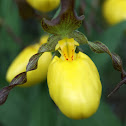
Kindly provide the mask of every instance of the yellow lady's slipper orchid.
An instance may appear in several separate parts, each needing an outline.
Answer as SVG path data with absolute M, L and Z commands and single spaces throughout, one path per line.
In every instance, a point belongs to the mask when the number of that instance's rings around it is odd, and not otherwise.
M 126 0 L 105 0 L 104 4 L 103 5 L 102 12 L 103 10 L 103 15 L 107 22 L 112 25 L 120 22 L 124 20 L 126 20 Z
M 49 66 L 48 71 L 47 77 L 49 92 L 51 97 L 54 101 L 61 111 L 63 113 L 68 117 L 74 119 L 78 119 L 87 118 L 94 114 L 97 110 L 100 102 L 102 86 L 101 85 L 99 74 L 95 65 L 91 59 L 85 54 L 81 52 L 77 53 L 75 53 L 76 46 L 80 45 L 72 38 L 71 39 L 65 38 L 67 39 L 60 40 L 57 45 L 55 49 L 57 50 L 58 49 L 61 54 L 60 58 L 56 56 L 54 57 Z
M 47 12 L 51 11 L 55 9 L 59 6 L 60 2 L 60 0 L 26 0 L 31 6 L 37 10 L 41 11 L 42 12 Z
M 25 71 L 26 69 L 26 67 L 31 56 L 37 53 L 38 50 L 41 45 L 42 44 L 46 42 L 47 42 L 48 36 L 44 36 L 40 39 L 40 43 L 35 44 L 27 47 L 20 53 L 12 63 L 9 68 L 6 75 L 6 78 L 8 82 L 12 82 L 11 81 L 14 77 L 20 73 Z M 25 86 L 30 86 L 45 80 L 47 75 L 47 72 L 49 64 L 50 63 L 52 58 L 52 54 L 49 52 L 45 52 L 40 58 L 38 62 L 38 68 L 36 70 L 30 71 L 27 73 L 27 82 L 24 84 L 19 86 L 27 87 Z

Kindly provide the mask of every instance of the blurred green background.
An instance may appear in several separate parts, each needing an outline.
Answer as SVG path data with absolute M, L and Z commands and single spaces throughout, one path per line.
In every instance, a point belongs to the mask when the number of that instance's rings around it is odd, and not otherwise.
M 96 65 L 99 71 L 103 88 L 102 96 L 100 106 L 97 112 L 91 117 L 87 119 L 79 120 L 73 120 L 66 117 L 61 113 L 51 99 L 49 95 L 48 90 L 47 83 L 45 82 L 35 86 L 27 88 L 21 88 L 17 87 L 13 89 L 10 93 L 8 98 L 5 104 L 0 107 L 0 126 L 126 126 L 126 85 L 122 86 L 114 95 L 109 98 L 106 97 L 114 87 L 120 80 L 120 73 L 114 70 L 110 57 L 106 54 L 96 54 L 91 51 L 87 45 L 81 46 L 81 47 L 85 53 L 89 55 Z M 40 21 L 41 17 L 52 18 L 56 10 L 46 14 L 38 12 L 28 8 L 23 4 L 20 6 L 21 2 L 17 5 L 15 1 L 11 0 L 0 0 L 0 88 L 9 85 L 5 78 L 7 69 L 13 60 L 22 49 L 27 46 L 33 43 L 38 42 L 39 37 L 44 34 L 45 34 L 41 27 L 41 23 Z M 76 0 L 75 6 L 76 10 L 79 15 L 83 14 L 85 15 L 85 19 L 82 25 L 79 29 L 82 32 L 87 36 L 88 40 L 93 41 L 98 40 L 102 42 L 108 46 L 111 51 L 116 53 L 120 55 L 122 59 L 123 63 L 124 69 L 126 69 L 126 33 L 125 34 L 126 26 L 126 22 L 120 22 L 119 24 L 112 26 L 107 25 L 107 24 L 102 16 L 101 9 L 103 0 Z M 17 1 L 22 1 L 18 0 Z

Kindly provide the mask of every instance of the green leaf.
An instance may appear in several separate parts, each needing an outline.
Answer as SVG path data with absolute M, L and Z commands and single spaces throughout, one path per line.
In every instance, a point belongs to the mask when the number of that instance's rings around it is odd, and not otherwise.
M 46 51 L 51 52 L 55 51 L 55 47 L 57 44 L 60 39 L 61 41 L 61 37 L 57 35 L 52 35 L 48 38 L 47 43 L 43 44 L 42 45 L 39 49 L 38 53 L 43 52 L 48 52 Z
M 39 93 L 39 95 L 32 107 L 31 116 L 30 121 L 31 119 L 30 125 L 28 126 L 56 126 L 57 116 L 56 107 L 50 97 L 49 94 L 48 90 L 47 85 L 42 85 L 42 87 Z
M 9 34 L 11 33 L 8 33 L 6 28 L 5 28 L 4 24 L 7 24 L 17 36 L 20 35 L 21 32 L 20 17 L 18 14 L 18 11 L 15 4 L 13 0 L 0 0 L 0 19 L 1 19 L 5 22 L 1 24 L 0 25 L 0 60 L 1 58 L 0 63 L 0 79 L 1 83 L 0 85 L 2 86 L 6 86 L 4 85 L 8 83 L 6 82 L 5 78 L 6 72 L 8 65 L 9 67 L 10 61 L 11 60 L 16 56 L 16 55 L 19 51 L 20 50 L 20 46 L 16 43 L 15 42 L 13 38 L 14 37 Z M 11 12 L 12 14 L 9 13 Z
M 97 53 L 106 53 L 111 57 L 114 69 L 118 71 L 123 72 L 122 64 L 122 60 L 121 60 L 120 56 L 114 53 L 111 53 L 107 46 L 104 44 L 100 42 L 89 42 L 88 40 L 88 45 L 90 46 L 91 50 Z
M 88 42 L 88 41 L 85 35 L 82 33 L 76 30 L 77 31 L 74 31 L 68 35 L 70 39 L 71 38 L 74 38 L 75 40 L 76 41 L 80 44 L 87 44 Z
M 65 36 L 75 30 L 80 27 L 81 23 L 84 18 L 84 16 L 78 17 L 75 12 L 74 7 L 74 1 L 72 0 L 61 0 L 61 10 L 58 16 L 50 21 L 45 19 L 46 18 L 42 19 L 42 27 L 46 32 L 57 35 Z
M 110 54 L 110 52 L 107 46 L 104 44 L 100 42 L 89 42 L 88 40 L 88 45 L 90 46 L 91 50 L 97 53 L 106 53 Z
M 4 105 L 0 106 L 0 121 L 3 125 L 1 126 L 28 126 L 28 123 L 30 110 L 29 110 L 31 102 L 30 101 L 30 92 L 35 93 L 37 93 L 33 90 L 35 90 L 35 86 L 34 88 L 24 88 L 26 89 L 21 88 L 17 87 L 19 88 L 15 88 L 17 89 L 12 91 L 14 92 L 9 95 L 9 99 L 7 101 Z M 34 96 L 32 93 L 32 97 L 34 98 Z
M 111 56 L 114 69 L 119 70 L 117 71 L 123 72 L 122 64 L 122 60 L 121 60 L 120 56 L 114 53 L 111 53 Z
M 38 61 L 40 57 L 43 53 L 42 51 L 42 53 L 38 53 L 33 55 L 29 60 L 29 64 L 28 62 L 26 69 L 27 72 L 33 70 L 37 69 L 37 67 Z
M 109 48 L 111 52 L 113 52 L 118 48 L 121 43 L 120 44 L 125 28 L 126 30 L 126 22 L 122 22 L 109 28 L 100 35 L 99 34 L 94 38 L 98 38 L 96 39 L 102 42 Z M 109 61 L 110 57 L 108 55 L 102 54 L 96 54 L 94 55 L 93 53 L 92 58 L 93 60 L 99 69 L 100 71 L 104 65 Z

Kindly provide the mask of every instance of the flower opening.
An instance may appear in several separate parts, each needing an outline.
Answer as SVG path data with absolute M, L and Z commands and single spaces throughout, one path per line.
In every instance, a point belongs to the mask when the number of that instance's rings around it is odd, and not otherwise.
M 59 43 L 55 46 L 57 47 L 54 49 L 59 51 L 61 55 L 61 59 L 63 60 L 74 61 L 72 60 L 76 59 L 76 55 L 75 50 L 76 50 L 76 46 L 79 46 L 79 43 L 77 42 L 72 38 L 68 39 L 69 38 L 66 38 L 57 42 Z

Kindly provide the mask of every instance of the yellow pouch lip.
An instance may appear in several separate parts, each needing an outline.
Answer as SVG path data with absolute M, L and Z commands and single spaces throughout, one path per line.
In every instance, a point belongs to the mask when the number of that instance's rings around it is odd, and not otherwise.
M 101 95 L 101 91 L 102 89 L 99 74 L 95 65 L 89 57 L 85 54 L 81 52 L 77 53 L 77 58 L 71 62 L 66 60 L 62 60 L 62 59 L 56 56 L 54 58 L 50 64 L 48 71 L 48 75 L 47 79 L 48 83 L 49 91 L 51 97 L 54 101 L 61 111 L 63 113 L 68 117 L 74 119 L 81 119 L 90 117 L 93 114 L 97 111 L 100 101 Z M 79 90 L 80 92 L 80 97 L 82 97 L 80 104 L 83 111 L 82 114 L 80 109 L 76 108 L 79 105 L 75 102 L 77 101 L 79 102 L 77 97 L 77 100 L 74 100 L 73 95 L 70 93 L 73 93 L 79 95 Z M 83 100 L 87 99 L 88 99 L 88 94 L 87 89 L 92 94 L 89 94 L 92 98 L 89 100 L 89 105 L 91 105 L 91 109 L 88 113 L 88 111 L 84 111 L 85 108 L 90 109 L 90 107 L 87 107 L 86 104 L 88 104 L 88 103 L 84 103 Z M 87 84 L 88 85 L 83 87 L 85 87 L 85 89 L 81 88 L 82 84 L 83 83 Z M 91 81 L 89 76 L 90 75 L 93 79 L 95 82 Z M 71 101 L 73 98 L 74 102 L 72 103 L 68 102 Z M 85 91 L 87 92 L 84 96 L 82 95 Z M 95 94 L 93 95 L 91 92 L 92 90 Z M 86 70 L 87 71 L 89 75 L 86 74 Z M 71 99 L 70 100 L 66 98 L 68 97 Z M 93 102 L 94 101 L 97 103 L 93 104 Z M 83 103 L 85 107 L 82 107 Z M 73 111 L 69 109 L 73 108 Z M 95 98 L 98 100 L 93 100 Z M 72 107 L 71 105 L 72 105 L 74 106 Z M 87 76 L 87 80 L 86 77 L 86 76 Z M 98 85 L 97 83 L 98 80 Z M 92 106 L 94 105 L 95 107 Z M 70 105 L 71 107 L 69 108 Z M 89 82 L 89 86 L 88 84 Z M 92 84 L 93 82 L 93 86 Z M 83 91 L 84 91 L 83 93 L 82 92 Z

